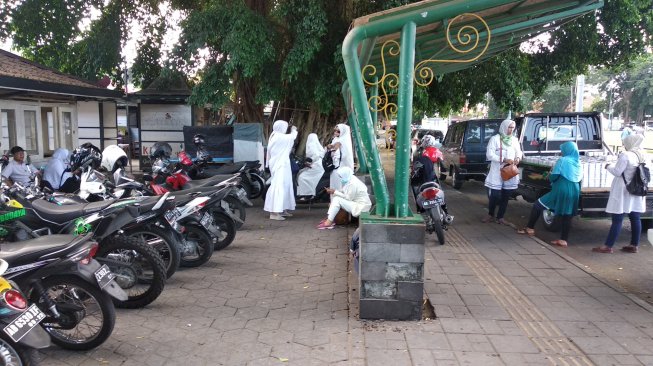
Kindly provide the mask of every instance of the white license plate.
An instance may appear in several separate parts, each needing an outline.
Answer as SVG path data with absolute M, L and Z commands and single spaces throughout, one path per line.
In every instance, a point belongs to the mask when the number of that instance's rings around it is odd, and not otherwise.
M 424 209 L 425 208 L 430 208 L 440 204 L 440 200 L 439 199 L 435 199 L 433 200 L 425 200 L 422 205 Z
M 115 277 L 115 274 L 112 273 L 109 267 L 105 264 L 106 265 L 103 265 L 94 273 L 99 286 L 102 289 L 108 285 Z
M 239 188 L 237 195 L 240 199 L 247 197 L 247 193 L 243 188 Z
M 16 342 L 20 341 L 29 331 L 35 327 L 45 318 L 45 314 L 34 304 L 33 304 L 2 330 Z
M 227 202 L 223 200 L 220 203 L 220 205 L 225 211 L 230 212 L 231 210 L 230 206 L 229 206 L 228 202 Z
M 206 228 L 207 228 L 212 225 L 213 221 L 213 217 L 212 216 L 209 212 L 205 212 L 201 220 L 200 219 L 200 224 Z

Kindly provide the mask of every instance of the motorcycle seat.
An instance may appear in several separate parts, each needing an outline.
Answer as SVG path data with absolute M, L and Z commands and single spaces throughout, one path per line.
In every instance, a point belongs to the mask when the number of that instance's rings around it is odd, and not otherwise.
M 426 182 L 422 184 L 419 188 L 419 190 L 420 192 L 428 188 L 435 188 L 439 189 L 440 187 L 438 183 L 432 181 L 430 182 Z
M 76 245 L 82 237 L 75 237 L 71 235 L 56 234 L 54 235 L 43 236 L 33 239 L 11 243 L 3 243 L 0 247 L 0 257 L 9 263 L 10 268 L 20 265 L 32 263 L 43 259 L 43 257 L 56 252 L 56 257 L 62 257 L 61 251 L 67 247 Z
M 242 167 L 246 166 L 246 162 L 237 162 L 239 163 L 227 164 L 223 165 L 219 167 L 212 167 L 208 166 L 204 169 L 206 173 L 215 174 L 231 174 L 238 173 L 242 168 Z
M 59 205 L 40 199 L 32 201 L 32 209 L 41 219 L 61 225 L 78 218 L 100 210 L 108 206 L 113 203 L 113 200 L 102 201 L 90 203 L 86 203 L 63 205 Z M 87 207 L 91 210 L 87 212 Z
M 201 187 L 206 187 L 215 185 L 221 182 L 233 177 L 233 175 L 217 175 L 209 178 L 197 180 L 193 180 L 186 183 L 183 187 L 183 189 L 191 189 Z

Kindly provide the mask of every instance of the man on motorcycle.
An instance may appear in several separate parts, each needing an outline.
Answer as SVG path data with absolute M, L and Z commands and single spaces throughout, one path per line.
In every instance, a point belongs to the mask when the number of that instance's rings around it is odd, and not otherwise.
M 25 162 L 25 150 L 19 146 L 15 146 L 11 148 L 10 152 L 13 156 L 13 159 L 9 160 L 8 165 L 2 169 L 2 177 L 8 185 L 12 185 L 15 183 L 19 183 L 27 187 L 31 182 L 35 174 L 40 174 L 40 172 L 32 165 Z
M 411 186 L 415 197 L 419 192 L 419 187 L 426 182 L 434 181 L 439 184 L 440 184 L 434 170 L 434 165 L 438 160 L 438 154 L 437 149 L 433 146 L 428 146 L 424 148 L 423 153 L 418 157 L 414 159 L 411 175 Z M 445 220 L 447 223 L 451 223 L 455 217 L 449 214 L 446 203 L 441 206 L 446 215 Z M 433 139 L 433 136 L 427 135 L 425 137 L 429 137 Z

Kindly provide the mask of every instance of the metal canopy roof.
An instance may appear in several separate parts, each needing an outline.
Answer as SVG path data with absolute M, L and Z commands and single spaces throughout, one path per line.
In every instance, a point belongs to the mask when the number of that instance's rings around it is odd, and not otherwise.
M 417 23 L 415 50 L 416 79 L 421 65 L 430 67 L 435 75 L 443 74 L 460 70 L 481 62 L 536 35 L 549 31 L 560 25 L 600 8 L 603 4 L 602 0 L 573 1 L 553 0 L 487 1 L 479 0 L 428 0 L 365 16 L 354 20 L 352 27 L 367 27 L 396 20 L 396 28 L 393 32 L 370 38 L 363 42 L 359 50 L 362 68 L 367 64 L 373 65 L 379 74 L 385 64 L 386 73 L 398 69 L 399 57 L 396 53 L 399 48 L 401 28 L 407 20 Z M 464 10 L 449 17 L 436 17 L 437 21 L 426 21 L 420 24 L 420 19 L 434 19 L 434 14 L 446 13 L 452 8 Z M 395 53 L 391 54 L 393 44 Z M 449 26 L 449 38 L 446 34 Z M 488 43 L 488 29 L 490 35 Z

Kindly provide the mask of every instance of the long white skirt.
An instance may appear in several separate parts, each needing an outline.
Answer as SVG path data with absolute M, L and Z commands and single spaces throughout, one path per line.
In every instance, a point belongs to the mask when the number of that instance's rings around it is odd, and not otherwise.
M 324 169 L 322 166 L 321 159 L 312 164 L 311 168 L 304 169 L 299 172 L 297 179 L 298 183 L 297 194 L 299 196 L 311 196 L 315 195 L 315 191 L 316 187 L 324 173 Z

